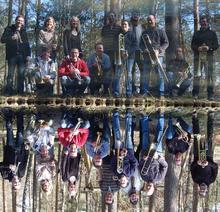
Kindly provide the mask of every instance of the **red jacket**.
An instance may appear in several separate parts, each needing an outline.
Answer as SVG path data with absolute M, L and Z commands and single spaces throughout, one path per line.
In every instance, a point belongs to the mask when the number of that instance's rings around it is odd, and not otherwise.
M 59 74 L 60 78 L 62 76 L 69 76 L 70 78 L 74 77 L 72 75 L 72 71 L 73 72 L 71 67 L 72 67 L 73 64 L 73 66 L 79 70 L 80 72 L 80 76 L 89 76 L 89 70 L 86 63 L 85 62 L 85 61 L 79 58 L 76 62 L 71 61 L 71 59 L 65 59 L 62 63 L 59 69 Z M 71 65 L 71 62 L 72 64 L 72 65 Z
M 71 144 L 76 144 L 76 146 L 80 148 L 81 147 L 85 144 L 89 134 L 89 130 L 84 128 L 82 128 L 78 129 L 79 133 L 76 135 L 72 136 L 71 129 L 69 128 L 58 128 L 58 138 L 60 143 L 64 146 L 69 146 Z

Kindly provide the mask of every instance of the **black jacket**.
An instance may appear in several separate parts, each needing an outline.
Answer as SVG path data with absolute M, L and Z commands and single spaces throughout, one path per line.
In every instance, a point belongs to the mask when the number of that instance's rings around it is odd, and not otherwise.
M 20 178 L 22 178 L 25 174 L 25 172 L 27 164 L 29 154 L 29 150 L 26 150 L 24 146 L 25 145 L 22 145 L 20 150 L 17 150 L 13 148 L 10 146 L 6 145 L 5 147 L 4 145 L 4 151 L 3 162 L 0 162 L 0 171 L 3 179 L 8 179 L 10 182 L 15 174 Z M 14 165 L 18 166 L 17 172 L 15 173 L 9 168 L 9 165 Z M 19 167 L 18 165 L 19 163 Z
M 200 30 L 194 33 L 191 44 L 191 47 L 195 55 L 197 55 L 199 54 L 198 49 L 198 47 L 202 45 L 204 43 L 209 46 L 209 48 L 208 55 L 212 55 L 214 50 L 215 51 L 218 47 L 218 41 L 216 33 L 208 28 L 205 30 Z
M 12 37 L 16 32 L 16 27 L 17 26 L 14 25 L 6 27 L 1 38 L 1 42 L 6 44 L 6 60 L 10 59 L 16 56 L 17 55 L 23 55 L 24 58 L 31 55 L 31 51 L 30 48 L 26 31 L 22 28 L 20 31 L 20 35 L 22 42 L 21 42 L 17 40 L 13 40 Z
M 208 186 L 215 181 L 216 178 L 218 173 L 218 166 L 215 162 L 211 161 L 208 161 L 208 165 L 204 168 L 198 165 L 196 161 L 194 161 L 191 165 L 191 172 L 192 178 L 194 182 L 200 185 L 200 184 L 204 183 Z

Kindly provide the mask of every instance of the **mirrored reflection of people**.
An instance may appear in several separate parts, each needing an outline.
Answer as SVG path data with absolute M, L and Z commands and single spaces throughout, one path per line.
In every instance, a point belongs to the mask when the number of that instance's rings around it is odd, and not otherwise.
M 108 55 L 104 53 L 104 50 L 103 43 L 99 42 L 95 44 L 95 53 L 92 53 L 89 57 L 87 61 L 87 64 L 90 71 L 91 82 L 89 86 L 91 95 L 96 95 L 100 94 L 100 90 L 103 85 L 103 91 L 102 91 L 105 96 L 109 94 L 110 85 L 111 79 L 111 71 L 110 73 L 111 68 L 111 64 L 110 59 Z
M 194 98 L 198 98 L 198 97 L 200 90 L 200 86 L 201 72 L 204 65 L 205 71 L 205 73 L 207 81 L 207 95 L 208 99 L 213 100 L 214 96 L 214 81 L 213 77 L 214 67 L 215 62 L 214 59 L 214 51 L 216 51 L 219 46 L 217 37 L 216 32 L 210 29 L 209 22 L 208 18 L 206 16 L 202 16 L 200 19 L 200 26 L 201 26 L 200 30 L 194 32 L 191 43 L 191 47 L 194 53 L 194 70 L 193 89 L 192 93 Z
M 112 119 L 113 137 L 113 146 L 115 153 L 112 157 L 112 169 L 115 174 L 116 178 L 118 178 L 121 187 L 124 188 L 128 186 L 129 180 L 130 178 L 133 174 L 135 170 L 136 164 L 137 166 L 137 161 L 134 155 L 133 136 L 134 124 L 132 120 L 132 114 L 130 110 L 127 111 L 125 117 L 125 132 L 121 134 L 120 125 L 120 117 L 119 113 L 116 109 L 113 113 Z
M 87 154 L 92 158 L 92 160 L 94 167 L 98 168 L 102 166 L 103 158 L 105 158 L 110 152 L 110 140 L 111 134 L 109 124 L 108 114 L 105 113 L 102 119 L 100 119 L 96 117 L 92 117 L 92 119 L 90 123 L 91 125 L 88 139 L 85 145 Z M 93 114 L 96 115 L 98 114 Z
M 100 179 L 99 184 L 101 191 L 103 194 L 104 201 L 106 205 L 112 205 L 114 201 L 114 196 L 115 192 L 119 191 L 119 181 L 114 179 L 115 174 L 114 173 L 112 170 L 111 163 L 111 156 L 108 155 L 108 156 L 103 159 L 103 161 L 102 168 L 98 170 L 100 170 Z
M 165 51 L 169 44 L 168 39 L 166 33 L 163 29 L 158 28 L 156 25 L 156 17 L 153 15 L 149 15 L 147 18 L 147 29 L 143 32 L 141 36 L 140 47 L 143 52 L 143 60 L 144 58 L 143 65 L 143 71 L 141 72 L 140 87 L 140 93 L 143 95 L 148 95 L 149 91 L 150 71 L 153 69 L 152 64 L 147 50 L 144 43 L 144 38 L 147 34 L 148 35 L 152 43 L 152 47 L 154 48 L 156 54 L 159 58 L 161 64 L 163 63 L 163 59 L 165 52 Z M 158 66 L 156 66 L 156 70 L 158 74 L 159 79 L 158 82 L 158 87 L 159 97 L 163 97 L 164 95 L 164 79 L 161 71 Z
M 36 159 L 38 163 L 49 161 L 53 159 L 54 157 L 54 147 L 55 131 L 52 125 L 52 120 L 47 121 L 42 119 L 37 119 L 35 115 L 32 115 L 32 116 L 28 125 L 26 136 L 27 141 L 36 155 Z
M 192 76 L 189 70 L 189 65 L 184 58 L 182 48 L 177 48 L 176 51 L 176 56 L 175 58 L 170 60 L 168 64 L 167 69 L 168 73 L 167 73 L 169 81 L 168 87 L 169 95 L 170 97 L 174 96 L 180 96 L 184 94 L 185 92 L 189 87 L 191 83 L 190 77 Z
M 166 142 L 167 148 L 169 153 L 173 154 L 175 157 L 176 166 L 177 165 L 181 165 L 183 153 L 187 151 L 189 147 L 191 140 L 192 131 L 192 127 L 185 122 L 182 118 L 178 118 L 176 124 L 173 123 L 173 120 L 171 116 L 170 116 L 168 120 L 168 127 L 166 135 Z
M 88 138 L 90 125 L 89 121 L 82 119 L 82 117 L 84 117 L 79 111 L 73 112 L 64 111 L 62 115 L 61 122 L 61 127 L 57 129 L 58 135 L 58 137 L 60 144 L 64 146 L 72 156 L 73 157 L 77 157 L 78 152 L 85 144 Z
M 63 150 L 61 162 L 61 166 L 60 168 L 61 172 L 62 180 L 67 183 L 67 188 L 69 196 L 70 197 L 76 197 L 77 192 L 78 188 L 78 184 L 79 168 L 81 156 L 79 152 L 75 158 L 75 156 L 71 151 L 64 147 Z
M 130 44 L 130 51 L 128 61 L 128 69 L 129 75 L 132 71 L 132 92 L 129 92 L 129 94 L 132 93 L 136 93 L 137 91 L 137 89 L 135 83 L 136 74 L 135 71 L 135 63 L 137 64 L 140 71 L 142 71 L 143 67 L 142 60 L 140 45 L 141 36 L 144 29 L 143 25 L 140 22 L 140 12 L 136 10 L 135 9 L 132 13 L 130 21 L 130 29 L 134 43 L 133 41 L 131 46 Z
M 218 172 L 218 166 L 213 160 L 213 138 L 214 116 L 214 112 L 210 111 L 209 111 L 207 115 L 208 116 L 207 123 L 207 133 L 206 137 L 201 135 L 201 131 L 200 130 L 198 114 L 195 111 L 193 114 L 192 121 L 193 125 L 194 141 L 194 159 L 191 165 L 191 173 L 193 181 L 197 184 L 198 184 L 199 190 L 199 194 L 203 197 L 207 195 L 208 189 L 208 188 L 212 182 L 213 183 L 216 179 Z M 200 144 L 198 144 L 202 142 L 205 142 L 205 147 L 201 148 Z M 203 152 L 203 157 L 201 152 Z
M 155 185 L 163 181 L 165 177 L 168 167 L 168 165 L 164 158 L 163 153 L 163 148 L 162 144 L 164 131 L 164 115 L 161 111 L 159 114 L 158 121 L 155 134 L 154 142 L 151 142 L 150 139 L 149 119 L 148 115 L 144 114 L 143 114 L 140 120 L 140 147 L 137 149 L 141 149 L 140 155 L 139 168 L 141 176 L 141 177 L 145 183 L 145 188 L 147 196 L 151 196 L 154 192 L 155 188 Z M 157 150 L 156 151 L 152 157 L 147 154 L 151 147 L 152 147 Z M 144 163 L 148 160 L 149 160 L 150 164 L 148 167 L 144 166 L 148 163 Z
M 56 23 L 53 17 L 47 17 L 44 23 L 43 30 L 42 28 L 39 32 L 38 41 L 38 56 L 42 55 L 42 49 L 46 48 L 50 50 L 51 52 L 51 58 L 54 62 L 56 59 L 56 53 L 58 41 L 58 37 L 55 31 Z
M 21 179 L 25 174 L 28 158 L 29 154 L 29 150 L 28 149 L 24 143 L 23 134 L 24 129 L 23 116 L 23 111 L 18 111 L 16 115 L 17 121 L 17 133 L 15 138 L 14 138 L 12 125 L 12 121 L 13 115 L 12 111 L 8 109 L 4 109 L 3 111 L 3 115 L 5 120 L 6 125 L 7 137 L 6 145 L 4 147 L 3 157 L 3 161 L 1 162 L 0 163 L 0 172 L 3 179 L 8 180 L 12 183 L 12 188 L 15 192 L 16 191 L 20 190 L 21 186 Z
M 59 76 L 61 79 L 61 83 L 62 87 L 63 95 L 82 95 L 89 84 L 90 83 L 90 79 L 89 74 L 90 74 L 89 70 L 85 61 L 79 58 L 79 50 L 74 48 L 73 48 L 70 53 L 70 58 L 65 58 L 62 63 L 59 69 Z
M 30 48 L 26 31 L 24 27 L 24 18 L 22 15 L 18 15 L 15 20 L 15 24 L 6 27 L 1 38 L 1 42 L 6 44 L 6 59 L 8 62 L 8 70 L 7 79 L 6 90 L 6 94 L 11 95 L 13 94 L 13 82 L 16 66 L 17 68 L 17 91 L 15 91 L 19 94 L 23 94 L 24 90 L 24 73 L 25 65 L 27 61 L 30 58 L 31 52 Z
M 55 62 L 51 59 L 51 50 L 43 47 L 42 49 L 41 47 L 41 55 L 34 60 L 34 64 L 30 64 L 31 66 L 30 71 L 31 72 L 27 73 L 31 79 L 32 86 L 31 84 L 30 86 L 36 89 L 36 94 L 42 96 L 49 96 L 53 95 L 54 81 L 55 83 L 56 73 L 56 66 Z
M 66 29 L 64 32 L 63 37 L 63 39 L 64 55 L 68 57 L 71 57 L 71 50 L 74 49 L 78 49 L 79 51 L 79 57 L 82 58 L 81 38 L 80 31 L 80 21 L 78 17 L 74 16 L 73 16 L 70 21 L 70 29 Z

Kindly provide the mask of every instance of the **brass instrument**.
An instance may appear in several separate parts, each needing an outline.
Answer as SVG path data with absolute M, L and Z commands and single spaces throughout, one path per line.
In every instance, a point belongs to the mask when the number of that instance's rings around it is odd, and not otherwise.
M 151 62 L 152 66 L 158 65 L 166 81 L 169 82 L 168 78 L 167 77 L 166 73 L 159 59 L 159 58 L 156 53 L 152 45 L 152 42 L 150 38 L 146 33 L 144 36 L 142 34 L 141 38 L 143 41 L 145 46 L 145 50 L 147 51 L 149 58 Z
M 120 148 L 118 148 L 117 151 L 117 173 L 121 174 L 123 172 L 124 166 L 124 157 L 122 156 L 120 156 Z
M 97 132 L 97 136 L 96 143 L 94 148 L 94 152 L 97 153 L 100 148 L 101 138 L 102 133 L 101 132 Z
M 188 143 L 188 138 L 186 130 L 185 132 L 178 121 L 175 126 L 176 126 L 176 131 L 179 136 L 182 136 L 182 139 L 183 141 Z
M 150 168 L 151 164 L 153 160 L 153 157 L 157 149 L 157 145 L 155 149 L 155 144 L 153 143 L 151 143 L 151 145 L 147 154 L 146 157 L 150 159 L 148 160 L 149 159 L 145 160 L 140 173 L 145 176 L 147 175 Z M 168 127 L 167 125 L 163 132 L 163 134 L 162 134 L 159 142 L 158 143 L 162 142 L 163 139 L 165 135 L 168 128 Z M 151 150 L 156 150 L 152 152 L 151 151 Z M 152 155 L 149 153 L 153 153 Z
M 177 83 L 176 86 L 176 87 L 180 88 L 181 85 L 184 81 L 185 80 L 188 78 L 188 75 L 190 72 L 189 68 L 184 71 L 184 76 L 180 77 L 180 78 Z
M 207 51 L 201 51 L 199 52 L 198 65 L 197 72 L 195 76 L 196 77 L 201 77 L 202 75 L 202 73 L 204 69 L 207 62 Z M 205 47 L 207 45 L 204 43 L 205 44 L 201 45 Z
M 122 52 L 126 52 L 125 47 L 125 38 L 123 34 L 121 32 L 118 36 L 118 49 L 116 54 L 115 55 L 115 65 L 121 66 L 122 64 Z
M 95 58 L 95 61 L 97 65 L 97 73 L 98 77 L 102 77 L 103 76 L 103 72 L 102 68 L 100 64 L 101 61 L 99 57 L 98 58 L 98 54 Z
M 83 123 L 83 120 L 80 118 L 78 118 L 78 121 L 76 125 L 73 130 L 72 129 L 70 136 L 69 134 L 70 140 L 70 142 L 73 138 L 76 130 L 78 130 L 80 127 L 81 123 Z
M 78 84 L 81 85 L 82 83 L 82 79 L 79 73 L 74 72 L 75 77 L 78 79 Z M 71 70 L 77 69 L 76 68 L 70 60 Z
M 194 134 L 194 139 L 198 140 L 197 141 L 198 147 L 198 160 L 202 161 L 206 161 L 206 150 L 205 141 L 201 141 L 201 134 Z

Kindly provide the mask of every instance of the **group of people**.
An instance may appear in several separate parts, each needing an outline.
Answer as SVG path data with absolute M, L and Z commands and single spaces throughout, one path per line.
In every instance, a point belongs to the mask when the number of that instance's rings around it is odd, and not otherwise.
M 8 180 L 12 183 L 12 187 L 14 191 L 18 191 L 21 186 L 21 179 L 25 174 L 29 152 L 33 151 L 36 156 L 36 165 L 35 172 L 36 178 L 43 192 L 48 193 L 52 192 L 54 178 L 56 174 L 60 173 L 61 177 L 67 188 L 70 197 L 76 197 L 79 185 L 80 167 L 83 147 L 86 153 L 94 167 L 98 169 L 100 173 L 99 178 L 99 186 L 105 197 L 105 204 L 113 204 L 113 194 L 120 189 L 127 193 L 131 203 L 135 205 L 138 201 L 138 192 L 141 190 L 146 192 L 147 196 L 151 196 L 154 192 L 155 186 L 163 181 L 167 173 L 168 165 L 164 157 L 164 150 L 166 146 L 169 153 L 173 155 L 174 160 L 177 166 L 181 166 L 183 155 L 193 143 L 194 147 L 194 159 L 191 165 L 191 173 L 193 181 L 198 184 L 200 196 L 205 196 L 208 190 L 209 185 L 215 181 L 218 171 L 218 166 L 213 160 L 213 138 L 214 112 L 208 112 L 207 125 L 207 133 L 206 137 L 201 134 L 197 112 L 192 113 L 192 126 L 179 117 L 175 118 L 168 114 L 166 122 L 165 114 L 160 109 L 154 116 L 150 116 L 145 113 L 138 114 L 139 120 L 139 125 L 137 122 L 137 118 L 129 108 L 123 116 L 118 110 L 113 110 L 111 115 L 107 113 L 98 114 L 94 113 L 90 114 L 86 114 L 82 109 L 72 110 L 63 110 L 59 126 L 56 131 L 52 120 L 42 119 L 43 115 L 39 113 L 32 115 L 28 122 L 26 130 L 24 130 L 24 113 L 21 109 L 15 113 L 11 110 L 7 108 L 2 111 L 6 126 L 7 134 L 7 139 L 4 149 L 3 160 L 0 164 L 0 171 L 3 179 Z M 59 166 L 54 156 L 54 140 L 56 136 L 62 149 Z M 13 134 L 13 125 L 14 115 L 17 119 L 17 133 L 15 138 Z M 139 137 L 134 137 L 135 131 L 139 130 Z M 88 173 L 92 170 L 87 170 Z
M 112 95 L 115 97 L 121 97 L 122 88 L 120 80 L 123 73 L 125 76 L 125 94 L 128 99 L 138 92 L 142 97 L 151 95 L 150 80 L 150 74 L 151 70 L 155 70 L 158 77 L 158 87 L 157 92 L 152 94 L 163 98 L 165 92 L 171 96 L 180 96 L 190 87 L 192 75 L 193 77 L 193 95 L 196 99 L 199 94 L 201 71 L 205 70 L 207 78 L 207 91 L 209 99 L 213 99 L 214 91 L 214 82 L 213 78 L 214 66 L 214 59 L 213 55 L 218 47 L 218 40 L 215 32 L 210 29 L 207 17 L 201 17 L 200 21 L 201 29 L 193 34 L 191 46 L 194 53 L 194 74 L 190 73 L 189 65 L 184 58 L 183 49 L 179 47 L 176 50 L 176 57 L 171 60 L 166 66 L 166 72 L 164 69 L 164 60 L 165 52 L 169 45 L 169 42 L 165 31 L 157 26 L 155 15 L 148 15 L 146 26 L 140 23 L 140 13 L 135 10 L 132 14 L 130 21 L 123 20 L 120 26 L 117 23 L 115 13 L 110 12 L 107 17 L 107 22 L 101 30 L 101 42 L 95 43 L 95 51 L 85 61 L 80 30 L 80 21 L 78 17 L 72 17 L 70 21 L 70 28 L 66 28 L 63 33 L 63 50 L 64 58 L 62 62 L 58 61 L 60 65 L 57 68 L 57 51 L 62 49 L 58 46 L 58 37 L 55 30 L 55 21 L 53 17 L 49 17 L 45 20 L 43 29 L 39 31 L 37 46 L 37 53 L 35 59 L 31 58 L 31 52 L 27 36 L 24 25 L 24 18 L 20 15 L 15 19 L 15 24 L 6 28 L 1 38 L 1 42 L 6 44 L 6 58 L 8 62 L 8 72 L 5 92 L 10 95 L 13 94 L 13 82 L 16 65 L 17 67 L 17 91 L 20 95 L 25 91 L 30 92 L 36 91 L 39 95 L 42 94 L 52 95 L 56 77 L 58 73 L 59 81 L 61 85 L 64 96 L 82 95 L 86 92 L 95 95 Z M 140 88 L 138 89 L 136 81 L 136 63 L 140 71 Z

